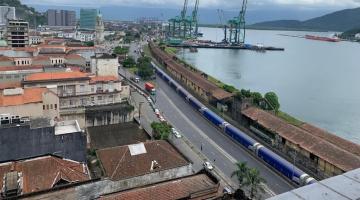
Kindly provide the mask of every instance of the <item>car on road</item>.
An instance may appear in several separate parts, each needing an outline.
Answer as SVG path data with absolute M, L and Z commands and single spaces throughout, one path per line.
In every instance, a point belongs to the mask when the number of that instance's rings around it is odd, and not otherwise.
M 166 121 L 163 116 L 159 116 L 160 123 L 161 122 L 166 122 Z
M 205 168 L 205 169 L 209 170 L 213 170 L 214 168 L 212 164 L 209 162 L 207 161 L 203 163 L 203 165 Z
M 157 117 L 158 116 L 159 118 L 160 114 L 160 113 L 159 109 L 155 109 L 155 113 Z
M 177 138 L 181 138 L 182 137 L 180 133 L 174 128 L 172 128 L 171 131 L 173 135 Z
M 152 101 L 150 97 L 147 97 L 147 100 L 150 104 Z

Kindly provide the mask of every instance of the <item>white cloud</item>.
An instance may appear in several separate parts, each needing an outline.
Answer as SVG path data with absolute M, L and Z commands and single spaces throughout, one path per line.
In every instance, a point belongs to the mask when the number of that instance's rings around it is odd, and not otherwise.
M 78 6 L 93 6 L 98 7 L 106 5 L 133 6 L 156 6 L 167 7 L 180 6 L 183 4 L 183 0 L 22 0 L 22 2 L 28 4 L 59 5 L 63 6 L 67 5 Z M 360 0 L 248 0 L 250 7 L 251 5 L 258 6 L 265 6 L 269 5 L 278 6 L 294 6 L 317 7 L 353 7 L 360 6 Z M 240 7 L 242 0 L 200 0 L 200 7 L 215 7 L 236 8 Z M 189 3 L 192 4 L 196 0 L 189 0 Z

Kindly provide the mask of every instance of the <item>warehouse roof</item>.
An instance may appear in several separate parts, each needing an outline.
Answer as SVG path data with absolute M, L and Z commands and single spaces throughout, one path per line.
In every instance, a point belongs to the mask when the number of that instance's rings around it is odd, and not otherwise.
M 101 162 L 106 174 L 110 179 L 115 180 L 119 180 L 123 179 L 137 176 L 141 176 L 147 174 L 183 166 L 190 164 L 175 148 L 165 141 L 149 141 L 151 142 L 140 143 L 136 145 L 130 145 L 117 147 L 98 150 L 97 154 Z M 152 162 L 156 160 L 156 163 Z M 153 164 L 153 170 L 151 168 Z
M 335 143 L 332 143 L 327 140 L 317 136 L 311 132 L 298 127 L 292 125 L 266 111 L 253 107 L 251 107 L 241 112 L 241 113 L 257 123 L 270 131 L 280 135 L 282 137 L 294 144 L 298 145 L 302 148 L 328 162 L 345 171 L 349 171 L 360 167 L 360 157 L 344 148 L 342 146 Z M 357 146 L 354 143 L 353 146 Z
M 217 196 L 219 185 L 212 180 L 205 174 L 201 174 L 192 176 L 150 185 L 141 188 L 137 188 L 126 191 L 116 193 L 107 195 L 99 198 L 102 200 L 119 199 L 134 200 L 164 200 L 183 199 L 187 199 L 192 196 L 196 196 L 202 199 L 212 198 Z
M 90 82 L 91 83 L 97 83 L 101 82 L 106 83 L 112 81 L 112 82 L 116 82 L 120 81 L 118 77 L 114 76 L 92 76 Z
M 25 82 L 40 81 L 46 81 L 63 80 L 72 79 L 70 80 L 77 79 L 90 79 L 86 73 L 76 71 L 74 72 L 63 72 L 41 73 L 37 73 L 26 76 L 24 79 Z
M 57 184 L 66 183 L 82 182 L 83 181 L 90 180 L 90 176 L 87 168 L 85 164 L 70 160 L 64 159 L 58 157 L 52 156 L 44 156 L 31 159 L 16 161 L 1 163 L 0 166 L 0 177 L 2 178 L 6 173 L 13 172 L 22 173 L 22 193 L 29 193 L 43 190 L 50 189 L 57 186 Z M 3 181 L 0 181 L 0 189 L 3 185 Z
M 327 179 L 320 182 L 316 183 L 293 190 L 289 192 L 284 193 L 268 199 L 269 200 L 305 200 L 303 199 L 310 200 L 316 200 L 320 199 L 333 200 L 354 200 L 360 198 L 360 168 L 355 170 L 351 171 L 344 174 Z

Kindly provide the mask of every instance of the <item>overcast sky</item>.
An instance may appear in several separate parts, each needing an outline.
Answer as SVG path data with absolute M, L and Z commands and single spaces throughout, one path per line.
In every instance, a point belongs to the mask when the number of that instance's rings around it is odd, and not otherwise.
M 112 5 L 127 6 L 136 6 L 167 7 L 174 7 L 183 5 L 183 0 L 20 0 L 26 4 L 50 5 L 73 6 L 83 6 L 96 7 Z M 328 8 L 332 8 L 336 7 L 341 8 L 347 8 L 360 7 L 360 0 L 248 0 L 250 8 L 254 8 L 270 6 L 275 7 L 277 6 L 282 7 L 297 7 L 305 9 Z M 228 8 L 228 9 L 240 7 L 241 0 L 200 0 L 200 7 L 207 8 Z M 196 0 L 189 0 L 190 4 Z

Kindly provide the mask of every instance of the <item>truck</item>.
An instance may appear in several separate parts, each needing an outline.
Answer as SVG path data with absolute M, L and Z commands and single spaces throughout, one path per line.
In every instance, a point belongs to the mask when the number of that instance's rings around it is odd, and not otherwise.
M 146 82 L 145 84 L 145 88 L 151 95 L 155 95 L 156 90 L 155 89 L 154 85 L 152 83 Z

